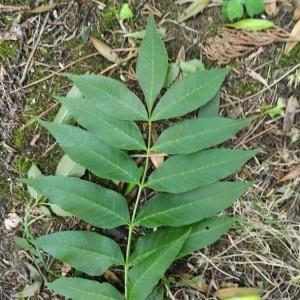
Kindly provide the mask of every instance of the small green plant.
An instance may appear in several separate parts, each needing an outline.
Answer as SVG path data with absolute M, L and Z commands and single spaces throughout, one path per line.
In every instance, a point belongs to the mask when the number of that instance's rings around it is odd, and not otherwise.
M 251 17 L 255 15 L 264 11 L 264 0 L 224 0 L 222 4 L 222 16 L 227 19 L 231 20 L 242 17 L 244 13 L 244 8 L 249 16 Z
M 85 276 L 73 278 L 64 277 L 45 283 L 48 287 L 67 298 L 92 300 L 113 299 L 141 300 L 146 299 L 163 299 L 162 293 L 155 288 L 162 278 L 162 285 L 172 281 L 164 278 L 164 274 L 174 260 L 179 259 L 218 240 L 232 225 L 236 219 L 228 217 L 216 217 L 217 213 L 229 206 L 248 189 L 251 183 L 220 181 L 234 172 L 258 152 L 258 150 L 244 151 L 214 147 L 231 137 L 239 130 L 250 123 L 255 117 L 239 120 L 232 120 L 216 116 L 214 106 L 204 109 L 211 99 L 217 99 L 218 92 L 228 70 L 224 69 L 202 70 L 189 74 L 173 84 L 164 94 L 160 95 L 167 74 L 168 60 L 166 49 L 156 30 L 154 19 L 150 16 L 137 61 L 136 75 L 144 96 L 144 102 L 119 81 L 106 77 L 91 75 L 68 75 L 84 97 L 57 97 L 63 106 L 84 129 L 72 125 L 39 121 L 55 138 L 70 159 L 101 178 L 126 185 L 122 194 L 94 183 L 74 177 L 52 176 L 42 176 L 21 180 L 26 184 L 46 197 L 55 205 L 98 228 L 111 229 L 123 226 L 127 231 L 126 243 L 119 244 L 110 238 L 95 231 L 64 231 L 45 235 L 30 241 L 36 248 L 41 249 L 89 276 L 89 280 Z M 183 120 L 157 134 L 157 122 L 183 116 L 200 108 L 204 108 L 200 118 Z M 115 264 L 118 274 L 122 278 L 124 288 L 119 290 L 107 282 L 99 282 L 99 276 Z M 151 162 L 158 155 L 166 158 L 156 169 Z M 133 192 L 135 186 L 135 201 L 128 201 L 124 195 Z M 98 276 L 94 280 L 90 276 Z

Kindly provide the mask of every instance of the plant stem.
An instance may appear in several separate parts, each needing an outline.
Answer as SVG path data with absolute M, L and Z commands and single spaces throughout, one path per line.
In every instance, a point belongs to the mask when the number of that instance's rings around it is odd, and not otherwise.
M 146 177 L 149 164 L 151 144 L 152 124 L 151 120 L 149 118 L 148 127 L 149 127 L 148 132 L 147 151 L 146 153 L 145 166 L 142 178 L 140 182 L 132 214 L 131 219 L 129 226 L 128 239 L 126 249 L 125 265 L 124 269 L 124 273 L 125 295 L 125 299 L 128 299 L 128 275 L 130 264 L 129 266 L 130 249 L 131 251 L 132 236 L 134 229 L 134 225 L 135 219 L 137 212 L 138 206 L 144 186 L 145 180 L 146 182 Z

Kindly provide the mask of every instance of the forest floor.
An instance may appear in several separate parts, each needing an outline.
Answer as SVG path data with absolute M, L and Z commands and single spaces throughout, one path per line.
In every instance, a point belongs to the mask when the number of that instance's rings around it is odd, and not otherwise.
M 49 215 L 33 200 L 18 179 L 25 176 L 34 162 L 45 175 L 53 174 L 62 152 L 51 137 L 37 124 L 36 119 L 53 120 L 60 108 L 53 96 L 66 94 L 72 85 L 64 76 L 64 72 L 80 74 L 88 73 L 101 74 L 122 80 L 134 91 L 136 83 L 135 70 L 136 55 L 132 47 L 139 45 L 139 40 L 125 38 L 124 34 L 144 30 L 148 13 L 154 13 L 158 27 L 166 30 L 165 41 L 170 60 L 175 62 L 177 58 L 188 61 L 194 59 L 202 60 L 206 68 L 232 67 L 231 71 L 221 89 L 220 115 L 235 118 L 260 114 L 259 118 L 248 128 L 240 133 L 226 145 L 235 148 L 247 149 L 255 147 L 261 147 L 261 156 L 248 163 L 242 170 L 243 176 L 255 181 L 254 186 L 229 209 L 222 214 L 241 216 L 236 225 L 216 243 L 188 257 L 169 271 L 169 275 L 177 279 L 197 278 L 198 282 L 193 285 L 175 285 L 170 287 L 175 299 L 214 299 L 212 293 L 222 287 L 254 287 L 260 289 L 262 300 L 300 299 L 300 117 L 299 110 L 300 88 L 300 46 L 296 45 L 289 55 L 284 55 L 285 43 L 281 41 L 262 46 L 254 41 L 244 55 L 230 58 L 222 52 L 213 57 L 219 60 L 210 60 L 214 54 L 207 49 L 214 43 L 211 39 L 223 25 L 220 6 L 206 8 L 203 12 L 181 23 L 176 20 L 189 5 L 168 0 L 130 1 L 134 15 L 131 20 L 121 22 L 117 19 L 122 1 L 111 0 L 103 1 L 84 0 L 70 1 L 58 0 L 54 7 L 45 11 L 25 12 L 49 2 L 32 0 L 16 1 L 2 1 L 6 8 L 0 5 L 0 300 L 11 299 L 26 286 L 32 286 L 26 290 L 30 299 L 61 299 L 41 284 L 34 287 L 34 278 L 48 276 L 41 266 L 37 275 L 27 270 L 32 264 L 31 253 L 15 245 L 14 237 L 38 236 L 52 230 L 88 227 L 73 218 L 61 218 Z M 274 21 L 280 29 L 290 32 L 295 24 L 293 14 L 295 7 L 288 1 L 277 3 L 276 12 L 270 16 L 260 15 Z M 89 41 L 89 33 L 116 51 L 120 58 L 132 57 L 119 65 L 102 56 Z M 46 257 L 50 270 L 53 263 L 52 258 Z M 239 35 L 231 48 L 239 46 Z M 234 176 L 239 180 L 240 172 Z M 258 38 L 265 35 L 263 30 Z

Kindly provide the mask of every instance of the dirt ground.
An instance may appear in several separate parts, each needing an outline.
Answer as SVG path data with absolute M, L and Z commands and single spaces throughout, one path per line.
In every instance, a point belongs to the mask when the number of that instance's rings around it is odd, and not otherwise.
M 48 3 L 48 1 L 0 1 L 9 8 L 5 9 L 0 5 L 0 224 L 0 300 L 14 299 L 16 293 L 33 284 L 36 278 L 26 267 L 26 263 L 34 265 L 32 254 L 15 245 L 14 237 L 26 237 L 69 228 L 85 228 L 89 226 L 71 218 L 65 219 L 47 215 L 29 196 L 24 186 L 18 182 L 18 178 L 25 177 L 30 166 L 35 163 L 44 174 L 52 174 L 62 153 L 51 137 L 36 124 L 35 119 L 53 120 L 59 108 L 53 96 L 64 95 L 70 88 L 70 84 L 62 72 L 103 74 L 126 81 L 131 89 L 135 90 L 135 56 L 119 67 L 103 57 L 88 40 L 89 33 L 116 50 L 121 59 L 127 57 L 133 44 L 123 37 L 124 33 L 135 32 L 144 29 L 148 12 L 154 13 L 158 26 L 167 30 L 165 40 L 171 62 L 175 61 L 180 48 L 184 47 L 185 60 L 201 59 L 207 68 L 225 66 L 233 68 L 222 87 L 220 115 L 236 118 L 258 114 L 262 114 L 253 125 L 240 133 L 225 146 L 246 149 L 257 147 L 262 149 L 260 155 L 247 164 L 235 177 L 256 180 L 255 185 L 224 214 L 243 216 L 233 229 L 216 243 L 176 264 L 168 272 L 178 280 L 185 276 L 199 277 L 198 285 L 173 285 L 171 289 L 175 299 L 213 299 L 212 292 L 223 287 L 254 287 L 260 290 L 262 299 L 275 300 L 300 299 L 300 121 L 299 113 L 300 84 L 300 45 L 296 46 L 288 56 L 284 54 L 285 42 L 274 39 L 268 45 L 260 46 L 257 41 L 248 46 L 249 51 L 238 57 L 218 62 L 207 58 L 209 39 L 214 37 L 224 21 L 220 19 L 220 6 L 211 7 L 183 23 L 177 23 L 178 17 L 187 6 L 170 0 L 130 1 L 134 15 L 133 19 L 122 23 L 117 20 L 121 1 L 64 0 L 56 1 L 56 6 L 45 12 L 23 12 Z M 294 25 L 293 14 L 295 7 L 288 2 L 278 4 L 273 16 L 260 16 L 273 20 L 278 27 L 290 33 Z M 41 284 L 28 299 L 60 299 Z M 17 227 L 9 228 L 7 222 L 13 215 L 30 226 L 25 229 L 21 221 Z M 60 268 L 59 264 L 47 257 L 48 269 Z M 44 267 L 39 268 L 40 277 L 49 277 Z M 272 108 L 280 114 L 272 115 L 262 112 Z M 281 40 L 285 38 L 284 33 L 280 31 Z M 286 103 L 280 108 L 280 102 Z M 296 114 L 292 120 L 290 114 Z

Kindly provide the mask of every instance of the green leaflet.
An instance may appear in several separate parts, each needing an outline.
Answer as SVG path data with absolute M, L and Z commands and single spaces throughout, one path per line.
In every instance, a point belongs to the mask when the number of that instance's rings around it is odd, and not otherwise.
M 227 69 L 213 69 L 211 70 L 199 71 L 184 77 L 175 83 L 162 97 L 155 108 L 151 117 L 151 120 L 156 121 L 158 120 L 172 118 L 184 115 L 202 106 L 210 100 L 212 99 L 219 89 L 223 81 L 229 70 Z
M 131 158 L 124 152 L 118 149 L 108 145 L 94 135 L 84 130 L 68 125 L 57 124 L 39 121 L 55 138 L 67 155 L 73 160 L 88 169 L 96 175 L 104 178 L 113 180 L 138 183 L 139 181 L 138 168 Z
M 144 94 L 149 113 L 151 113 L 152 108 L 155 100 L 157 96 L 164 84 L 167 72 L 168 66 L 168 57 L 165 46 L 160 38 L 154 23 L 153 15 L 150 15 L 148 19 L 148 23 L 143 41 L 140 50 L 137 61 L 136 73 L 138 81 L 141 87 Z
M 194 251 L 201 249 L 215 242 L 225 233 L 230 229 L 235 222 L 236 222 L 237 218 L 219 217 L 217 218 L 205 219 L 197 223 L 190 225 L 191 232 L 189 236 L 186 240 L 184 244 L 176 258 L 178 259 L 191 253 Z
M 64 210 L 81 219 L 97 227 L 108 228 L 112 228 L 126 224 L 130 221 L 127 203 L 121 194 L 111 190 L 104 188 L 99 185 L 76 178 L 55 176 L 42 176 L 34 179 L 24 179 L 21 181 L 31 186 L 48 198 L 53 203 L 59 206 Z
M 137 225 L 148 227 L 171 226 L 181 226 L 197 222 L 205 218 L 213 216 L 217 213 L 228 207 L 252 185 L 252 183 L 226 182 L 217 182 L 210 185 L 193 190 L 185 193 L 175 194 L 171 194 L 165 193 L 156 195 L 148 200 L 138 213 L 136 220 Z
M 155 243 L 149 246 L 157 250 L 153 253 L 155 254 L 149 256 L 139 263 L 134 265 L 130 270 L 128 274 L 128 300 L 145 299 L 151 292 L 153 288 L 170 265 L 180 250 L 187 237 L 189 233 L 189 230 L 185 230 L 185 232 L 180 235 L 175 232 L 172 236 L 173 242 L 171 242 L 166 246 L 160 246 L 164 244 L 159 244 Z
M 216 117 L 210 118 L 200 118 L 183 121 L 166 129 L 160 136 L 152 148 L 152 150 L 169 154 L 188 154 L 217 145 L 227 140 L 231 137 L 238 131 L 255 119 L 255 117 L 235 120 L 226 118 Z
M 34 241 L 35 245 L 60 260 L 67 263 L 76 269 L 90 275 L 100 275 L 106 271 L 112 264 L 121 265 L 125 262 L 124 261 L 121 250 L 118 244 L 112 240 L 95 232 L 79 231 L 63 231 L 39 237 Z
M 226 177 L 234 172 L 253 156 L 258 153 L 258 149 L 250 151 L 246 151 L 226 149 L 210 149 L 187 155 L 179 155 L 171 157 L 151 174 L 148 179 L 147 186 L 156 190 L 171 193 L 181 193 L 203 186 L 210 184 Z
M 213 97 L 211 100 L 201 107 L 198 113 L 198 117 L 200 118 L 213 117 L 217 117 L 218 115 L 220 103 L 220 89 Z
M 68 298 L 75 300 L 121 300 L 125 299 L 122 296 L 114 287 L 107 283 L 100 283 L 96 281 L 80 278 L 64 278 L 62 277 L 50 283 L 45 284 L 54 291 Z
M 113 118 L 125 120 L 147 120 L 148 118 L 147 113 L 142 103 L 138 97 L 124 85 L 118 81 L 107 77 L 92 75 L 69 75 L 68 76 L 79 89 L 84 96 L 94 103 L 96 107 L 97 107 Z
M 132 121 L 119 120 L 111 117 L 106 114 L 87 99 L 82 99 L 75 101 L 69 98 L 56 97 L 64 105 L 65 105 L 73 116 L 75 120 L 88 130 L 91 133 L 97 136 L 109 145 L 122 149 L 129 150 L 144 150 L 146 149 L 144 141 L 138 126 Z

